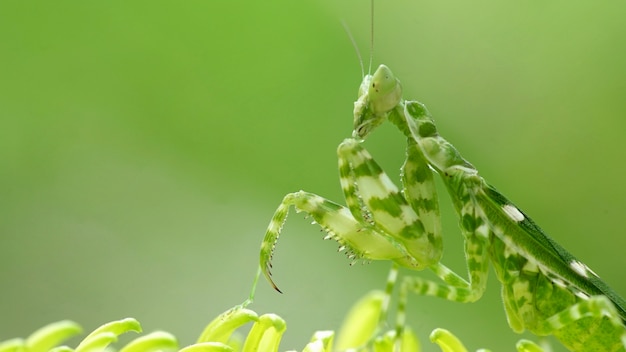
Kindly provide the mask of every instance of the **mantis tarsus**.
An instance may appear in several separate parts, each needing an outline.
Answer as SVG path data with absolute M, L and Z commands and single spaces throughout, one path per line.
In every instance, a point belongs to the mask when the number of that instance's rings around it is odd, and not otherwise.
M 455 147 L 439 135 L 433 120 L 423 104 L 402 99 L 401 84 L 386 66 L 381 65 L 373 75 L 366 75 L 359 89 L 359 96 L 354 108 L 354 129 L 352 137 L 344 140 L 338 147 L 340 179 L 347 206 L 343 206 L 314 194 L 302 191 L 286 195 L 272 218 L 261 247 L 260 260 L 261 270 L 275 288 L 270 272 L 273 251 L 290 207 L 308 214 L 328 233 L 327 237 L 336 240 L 351 260 L 390 260 L 394 262 L 392 272 L 402 267 L 414 270 L 430 269 L 444 282 L 435 282 L 412 276 L 405 277 L 400 284 L 400 305 L 397 331 L 401 333 L 404 322 L 404 306 L 408 292 L 438 297 L 457 302 L 474 302 L 484 294 L 490 261 L 502 286 L 502 295 L 509 324 L 516 333 L 528 330 L 537 335 L 554 335 L 571 351 L 624 351 L 626 344 L 626 302 L 592 271 L 544 233 L 533 221 L 481 177 L 473 166 L 461 156 Z M 407 157 L 402 169 L 402 190 L 398 189 L 367 151 L 360 143 L 384 120 L 390 120 L 405 135 L 407 142 Z M 440 262 L 443 248 L 438 200 L 434 183 L 434 174 L 439 174 L 452 200 L 465 245 L 465 255 L 469 276 L 466 280 Z

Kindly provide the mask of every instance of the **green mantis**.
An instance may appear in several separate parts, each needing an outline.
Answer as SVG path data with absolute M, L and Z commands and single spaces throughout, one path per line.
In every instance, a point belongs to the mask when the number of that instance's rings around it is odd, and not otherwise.
M 400 82 L 385 65 L 381 65 L 374 74 L 364 77 L 354 109 L 354 129 L 352 137 L 344 140 L 338 147 L 340 181 L 346 202 L 344 206 L 314 194 L 302 191 L 286 195 L 271 220 L 261 247 L 260 266 L 267 279 L 278 290 L 271 277 L 271 258 L 290 206 L 308 214 L 328 233 L 327 237 L 336 240 L 352 261 L 389 260 L 393 262 L 392 272 L 400 267 L 418 271 L 431 270 L 442 282 L 429 281 L 416 276 L 409 276 L 401 280 L 397 329 L 401 335 L 404 324 L 404 309 L 408 293 L 438 297 L 457 302 L 472 302 L 478 300 L 485 290 L 489 264 L 493 265 L 502 287 L 502 296 L 509 325 L 516 332 L 527 330 L 539 336 L 554 335 L 571 351 L 624 351 L 626 347 L 626 301 L 618 295 L 591 270 L 544 233 L 530 218 L 480 176 L 477 171 L 449 142 L 439 135 L 433 120 L 424 105 L 416 101 L 403 101 Z M 402 168 L 402 190 L 395 185 L 363 146 L 362 141 L 378 126 L 388 120 L 392 122 L 407 139 L 406 160 Z M 435 173 L 440 176 L 452 200 L 464 241 L 468 278 L 463 278 L 440 262 L 443 249 L 438 198 L 434 183 Z M 389 292 L 395 284 L 395 275 L 391 275 Z

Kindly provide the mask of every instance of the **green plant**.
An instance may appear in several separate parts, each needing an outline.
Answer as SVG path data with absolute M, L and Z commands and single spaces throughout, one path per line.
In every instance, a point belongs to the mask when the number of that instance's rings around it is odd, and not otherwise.
M 155 352 L 159 351 L 200 352 L 256 352 L 273 352 L 278 350 L 282 336 L 286 329 L 286 321 L 274 314 L 260 315 L 242 305 L 238 305 L 220 315 L 207 325 L 195 344 L 180 348 L 175 337 L 167 332 L 157 331 L 138 337 L 119 349 L 119 352 Z M 338 335 L 336 343 L 334 343 L 335 333 L 331 331 L 317 331 L 301 351 L 306 352 L 324 352 L 353 350 L 383 352 L 402 351 L 417 352 L 421 350 L 419 342 L 408 326 L 400 342 L 396 341 L 394 329 L 380 333 L 379 326 L 386 294 L 381 291 L 372 291 L 355 303 L 346 316 Z M 89 334 L 74 349 L 64 345 L 58 346 L 64 341 L 81 333 L 82 329 L 78 324 L 66 320 L 53 323 L 43 327 L 24 339 L 17 338 L 0 342 L 0 352 L 96 352 L 113 351 L 112 344 L 116 342 L 119 335 L 129 332 L 141 333 L 140 323 L 131 317 L 102 325 Z M 440 347 L 443 352 L 466 352 L 467 350 L 453 334 L 443 329 L 436 329 L 429 338 Z M 543 351 L 539 346 L 527 341 L 517 350 L 527 352 Z M 238 329 L 249 323 L 253 323 L 247 336 L 243 337 L 238 333 Z

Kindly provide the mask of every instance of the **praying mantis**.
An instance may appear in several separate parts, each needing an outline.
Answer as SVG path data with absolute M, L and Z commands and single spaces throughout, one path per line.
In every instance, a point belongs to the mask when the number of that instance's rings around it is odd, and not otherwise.
M 481 298 L 486 288 L 489 266 L 493 266 L 501 286 L 503 303 L 509 326 L 517 333 L 527 330 L 538 336 L 554 335 L 570 351 L 626 351 L 626 302 L 595 273 L 551 238 L 528 216 L 480 176 L 476 168 L 449 142 L 439 134 L 433 119 L 423 103 L 403 99 L 401 83 L 387 66 L 381 64 L 373 74 L 364 75 L 354 106 L 352 136 L 340 143 L 337 149 L 340 182 L 345 201 L 342 205 L 310 192 L 300 191 L 286 195 L 272 217 L 261 246 L 260 255 L 260 270 L 275 289 L 280 292 L 271 275 L 271 262 L 278 239 L 291 207 L 310 216 L 326 233 L 325 239 L 333 239 L 339 243 L 339 250 L 345 252 L 352 264 L 359 261 L 385 260 L 393 262 L 387 282 L 383 317 L 394 288 L 399 286 L 396 337 L 401 340 L 405 325 L 405 312 L 409 294 L 437 297 L 456 302 L 474 302 Z M 406 139 L 406 158 L 401 171 L 402 187 L 396 186 L 363 145 L 363 141 L 379 126 L 387 121 L 396 126 Z M 467 279 L 442 263 L 443 239 L 437 190 L 435 184 L 436 174 L 442 180 L 457 215 L 464 244 Z M 434 281 L 411 275 L 397 280 L 399 268 L 417 271 L 430 270 L 441 280 Z M 542 350 L 526 340 L 517 344 L 518 351 Z
M 591 270 L 544 233 L 535 222 L 482 178 L 472 164 L 463 158 L 457 149 L 439 134 L 432 118 L 422 102 L 403 100 L 400 82 L 386 65 L 380 65 L 373 75 L 366 75 L 361 83 L 357 100 L 354 104 L 354 129 L 351 137 L 344 140 L 337 149 L 340 181 L 346 204 L 341 205 L 312 193 L 303 191 L 287 194 L 274 214 L 262 243 L 260 254 L 260 269 L 273 287 L 280 292 L 271 277 L 271 259 L 290 207 L 307 214 L 327 233 L 326 238 L 335 240 L 351 261 L 388 260 L 394 262 L 387 287 L 390 292 L 396 284 L 397 270 L 401 267 L 417 271 L 431 270 L 442 282 L 422 279 L 418 276 L 408 276 L 401 279 L 397 325 L 398 337 L 402 334 L 407 297 L 410 292 L 420 295 L 433 296 L 456 302 L 473 302 L 481 298 L 485 290 L 490 262 L 502 287 L 502 296 L 509 326 L 516 332 L 527 330 L 538 336 L 553 335 L 571 351 L 626 351 L 626 302 Z M 407 139 L 406 159 L 402 168 L 402 190 L 397 187 L 363 146 L 362 141 L 384 121 L 391 121 Z M 435 186 L 435 175 L 439 175 L 452 201 L 464 242 L 468 279 L 464 278 L 447 267 L 440 261 L 443 249 L 438 195 Z

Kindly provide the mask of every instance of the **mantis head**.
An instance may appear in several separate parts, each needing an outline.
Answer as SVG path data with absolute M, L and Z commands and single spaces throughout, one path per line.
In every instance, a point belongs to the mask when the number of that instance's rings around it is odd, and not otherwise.
M 370 132 L 387 118 L 388 113 L 400 103 L 402 92 L 400 81 L 396 78 L 388 67 L 384 65 L 380 65 L 373 75 L 368 74 L 364 78 L 359 89 L 359 96 L 357 100 L 354 104 L 354 124 L 353 137 L 359 139 L 364 139 Z

